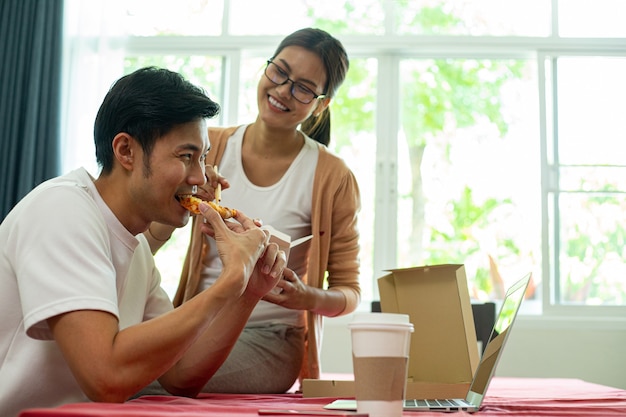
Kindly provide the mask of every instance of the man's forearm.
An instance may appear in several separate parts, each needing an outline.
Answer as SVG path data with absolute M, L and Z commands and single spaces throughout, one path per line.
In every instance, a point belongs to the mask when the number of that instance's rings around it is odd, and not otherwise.
M 190 347 L 172 369 L 160 379 L 161 384 L 170 392 L 177 395 L 196 395 L 215 373 L 227 358 L 246 324 L 250 315 L 259 300 L 245 293 L 235 301 L 227 303 L 223 306 L 207 328 L 202 334 Z

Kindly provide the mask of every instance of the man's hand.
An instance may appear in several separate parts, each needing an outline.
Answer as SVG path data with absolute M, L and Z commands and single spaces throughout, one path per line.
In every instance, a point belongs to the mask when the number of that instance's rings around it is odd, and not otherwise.
M 269 242 L 269 234 L 259 228 L 255 221 L 238 211 L 234 221 L 224 221 L 215 210 L 211 208 L 208 204 L 202 203 L 200 208 L 207 223 L 203 225 L 203 232 L 215 238 L 217 250 L 225 271 L 240 271 L 241 282 L 232 284 L 232 290 L 241 295 L 249 285 L 248 294 L 260 298 L 272 289 L 281 276 L 286 263 L 286 258 L 284 252 L 279 250 L 277 245 Z M 251 276 L 253 282 L 249 283 Z
M 248 280 L 254 269 L 259 258 L 265 251 L 269 238 L 266 233 L 256 226 L 252 220 L 242 214 L 238 214 L 236 220 L 240 223 L 230 222 L 225 222 L 215 210 L 205 203 L 200 203 L 200 210 L 208 223 L 203 226 L 203 230 L 211 230 L 210 234 L 215 238 L 217 251 L 223 265 L 223 272 L 220 276 L 234 276 L 239 277 L 239 281 L 230 283 L 234 295 L 239 296 L 243 293 L 248 284 Z M 219 278 L 216 284 L 226 285 Z
M 276 243 L 268 243 L 266 250 L 257 263 L 252 275 L 250 278 L 246 292 L 247 293 L 259 299 L 263 298 L 268 292 L 272 290 L 281 279 L 286 265 L 286 256 L 284 251 L 280 250 Z

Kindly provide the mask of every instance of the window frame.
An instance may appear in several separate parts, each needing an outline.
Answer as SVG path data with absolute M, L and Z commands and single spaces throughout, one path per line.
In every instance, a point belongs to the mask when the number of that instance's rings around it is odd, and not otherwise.
M 559 175 L 563 166 L 558 159 L 559 141 L 560 137 L 557 119 L 559 113 L 557 71 L 555 70 L 557 59 L 565 57 L 625 57 L 626 47 L 612 42 L 616 39 L 611 39 L 608 45 L 602 46 L 604 39 L 586 39 L 576 46 L 566 43 L 569 48 L 557 48 L 553 45 L 537 50 L 538 77 L 540 93 L 540 127 L 541 157 L 542 251 L 542 275 L 549 278 L 542 281 L 542 311 L 544 316 L 557 316 L 594 318 L 619 316 L 623 317 L 626 313 L 626 306 L 585 306 L 566 305 L 556 301 L 560 288 L 560 280 L 558 260 L 559 254 L 559 242 L 553 242 L 559 234 L 559 220 L 560 216 L 558 200 L 563 191 L 559 186 Z M 550 222 L 551 207 L 557 207 L 551 227 Z M 555 246 L 551 252 L 550 248 L 551 244 Z
M 384 274 L 384 270 L 395 261 L 396 241 L 395 214 L 397 210 L 397 191 L 386 184 L 397 184 L 397 133 L 400 129 L 398 117 L 389 117 L 399 113 L 399 102 L 393 93 L 399 89 L 398 77 L 400 61 L 404 59 L 424 58 L 523 59 L 535 60 L 538 71 L 538 83 L 541 168 L 542 269 L 541 306 L 543 316 L 596 317 L 626 316 L 626 306 L 575 306 L 555 305 L 551 298 L 555 283 L 553 256 L 550 252 L 549 207 L 550 192 L 554 179 L 554 168 L 548 161 L 548 148 L 557 146 L 558 134 L 549 134 L 550 117 L 558 112 L 557 103 L 551 98 L 556 93 L 546 87 L 555 80 L 546 79 L 546 59 L 567 56 L 626 56 L 626 42 L 621 38 L 563 38 L 557 37 L 422 36 L 385 34 L 387 35 L 345 35 L 340 37 L 351 58 L 373 58 L 378 60 L 378 90 L 375 134 L 377 138 L 375 200 L 373 271 L 362 271 L 362 277 L 371 278 L 372 294 L 378 294 L 375 278 Z M 217 98 L 223 105 L 219 123 L 225 125 L 235 125 L 238 121 L 239 94 L 237 94 L 243 56 L 269 57 L 278 43 L 282 40 L 282 36 L 232 36 L 223 34 L 219 36 L 183 36 L 149 37 L 130 36 L 121 41 L 125 55 L 150 55 L 163 54 L 186 55 L 219 55 L 223 57 L 224 96 Z M 553 16 L 553 33 L 558 33 L 557 19 Z M 394 30 L 387 22 L 387 34 Z M 89 39 L 87 43 L 97 44 L 96 39 Z M 228 15 L 228 7 L 224 7 L 224 16 Z M 363 306 L 369 306 L 369 300 L 364 300 Z M 228 24 L 224 24 L 224 31 L 228 31 Z M 558 212 L 554 221 L 558 224 Z M 394 138 L 387 142 L 383 138 Z

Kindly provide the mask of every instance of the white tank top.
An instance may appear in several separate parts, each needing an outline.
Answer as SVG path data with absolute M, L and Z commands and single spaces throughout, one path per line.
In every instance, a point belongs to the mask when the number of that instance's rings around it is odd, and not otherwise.
M 248 217 L 261 219 L 265 225 L 269 225 L 290 236 L 292 241 L 311 234 L 311 214 L 313 181 L 319 153 L 317 142 L 305 135 L 305 144 L 281 179 L 270 187 L 261 187 L 254 184 L 247 178 L 242 165 L 242 150 L 243 135 L 247 126 L 240 126 L 229 139 L 219 166 L 220 174 L 229 180 L 230 188 L 222 191 L 221 205 L 241 210 Z M 288 309 L 261 300 L 250 317 L 248 324 L 282 323 L 297 326 L 304 326 L 304 311 Z M 215 241 L 211 241 L 211 248 L 204 262 L 201 285 L 203 289 L 213 284 L 221 272 L 222 265 L 215 248 Z M 302 280 L 307 271 L 310 240 L 291 249 L 288 264 Z

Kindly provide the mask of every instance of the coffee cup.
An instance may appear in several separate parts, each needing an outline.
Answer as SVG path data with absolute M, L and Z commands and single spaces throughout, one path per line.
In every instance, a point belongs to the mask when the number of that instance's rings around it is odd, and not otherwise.
M 353 319 L 348 325 L 351 335 L 357 409 L 358 413 L 368 413 L 370 417 L 400 417 L 402 413 L 407 379 L 410 339 L 413 328 L 408 315 L 391 313 L 356 313 Z

